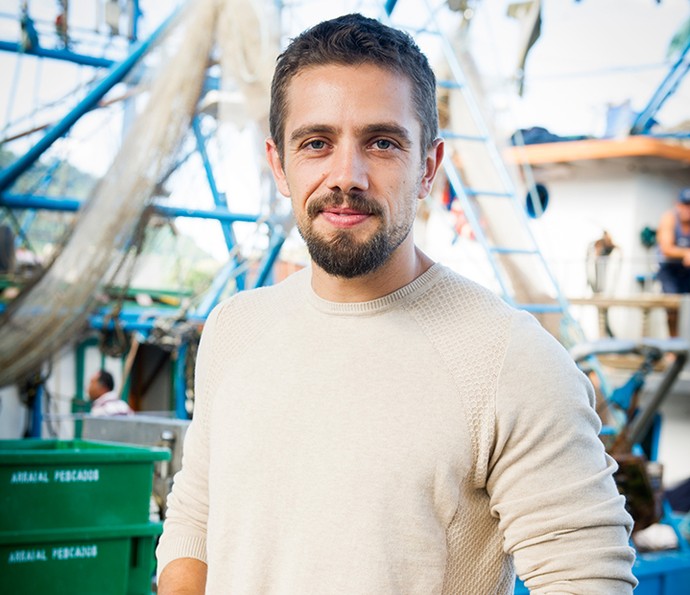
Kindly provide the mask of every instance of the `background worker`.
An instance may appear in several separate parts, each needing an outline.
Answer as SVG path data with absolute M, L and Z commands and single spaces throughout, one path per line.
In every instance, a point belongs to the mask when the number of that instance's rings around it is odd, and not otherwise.
M 309 249 L 313 265 L 272 287 L 240 292 L 216 306 L 206 322 L 198 351 L 194 416 L 185 438 L 182 469 L 176 476 L 158 549 L 159 595 L 180 593 L 285 594 L 513 594 L 516 568 L 532 593 L 630 594 L 636 581 L 631 572 L 634 554 L 628 543 L 631 521 L 611 475 L 615 468 L 597 434 L 601 425 L 593 407 L 593 389 L 562 346 L 529 314 L 511 308 L 495 294 L 433 261 L 414 244 L 413 229 L 417 204 L 428 195 L 443 157 L 443 142 L 438 136 L 435 76 L 410 36 L 359 15 L 348 15 L 319 24 L 297 37 L 278 60 L 271 92 L 271 134 L 266 151 L 280 193 L 290 198 L 297 226 Z
M 91 407 L 90 414 L 94 416 L 105 416 L 130 415 L 134 413 L 130 406 L 125 400 L 121 399 L 119 395 L 114 389 L 114 378 L 110 373 L 103 369 L 101 369 L 92 376 L 88 386 L 87 393 L 91 401 Z
M 661 217 L 657 231 L 657 239 L 659 263 L 659 268 L 657 277 L 661 284 L 663 293 L 674 294 L 683 294 L 690 293 L 690 186 L 680 191 L 674 208 L 664 213 Z M 672 337 L 678 336 L 678 309 L 673 309 L 667 310 L 669 333 Z

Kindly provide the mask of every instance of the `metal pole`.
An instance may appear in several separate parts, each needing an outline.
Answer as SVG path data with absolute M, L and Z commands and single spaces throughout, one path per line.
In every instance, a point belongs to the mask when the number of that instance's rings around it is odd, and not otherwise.
M 185 364 L 187 349 L 188 347 L 186 343 L 182 343 L 177 350 L 177 358 L 175 362 L 175 385 L 174 389 L 175 393 L 175 405 L 176 417 L 179 419 L 188 419 L 186 407 L 186 377 Z
M 109 91 L 126 76 L 167 30 L 180 12 L 178 7 L 147 40 L 138 45 L 126 59 L 113 68 L 109 74 L 73 109 L 59 122 L 53 127 L 30 149 L 23 155 L 9 166 L 0 172 L 0 192 L 4 191 L 16 181 L 18 177 L 28 170 L 53 143 L 66 134 L 77 121 L 86 113 L 95 107 L 104 96 Z
M 57 49 L 45 48 L 40 46 L 29 49 L 24 49 L 20 43 L 4 41 L 0 41 L 0 51 L 5 51 L 30 55 L 38 57 L 71 62 L 75 64 L 97 68 L 111 68 L 115 62 L 110 59 L 72 52 L 66 49 Z
M 36 392 L 33 404 L 32 413 L 32 418 L 31 437 L 36 438 L 40 438 L 42 434 L 42 427 L 43 419 L 42 406 L 43 398 L 42 400 L 43 386 L 39 384 L 36 388 Z

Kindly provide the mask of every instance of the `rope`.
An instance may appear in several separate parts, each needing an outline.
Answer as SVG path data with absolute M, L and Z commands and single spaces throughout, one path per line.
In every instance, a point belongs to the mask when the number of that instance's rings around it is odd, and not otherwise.
M 101 329 L 99 341 L 99 347 L 102 352 L 113 357 L 122 357 L 129 349 L 129 341 L 120 321 L 120 317 L 127 292 L 130 288 L 137 260 L 143 250 L 146 226 L 150 218 L 151 208 L 147 207 L 143 213 L 132 236 L 132 242 L 121 259 L 111 277 L 109 284 L 113 284 L 124 265 L 128 263 L 124 282 L 118 288 L 119 290 L 113 306 L 110 311 L 105 317 Z
M 2 131 L 2 136 L 4 137 L 6 132 L 10 126 L 10 120 L 12 113 L 14 110 L 14 103 L 16 98 L 20 68 L 23 60 L 24 53 L 23 51 L 18 54 L 14 69 L 12 82 L 6 110 L 5 121 Z M 0 146 L 4 143 L 4 139 L 0 139 Z

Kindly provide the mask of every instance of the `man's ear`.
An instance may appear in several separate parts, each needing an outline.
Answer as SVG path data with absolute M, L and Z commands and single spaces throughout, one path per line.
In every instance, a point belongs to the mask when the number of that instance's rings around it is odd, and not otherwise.
M 278 191 L 284 196 L 289 197 L 290 193 L 282 163 L 277 146 L 272 138 L 268 138 L 265 143 L 267 159 L 273 175 Z
M 439 138 L 433 142 L 432 147 L 428 150 L 424 161 L 419 193 L 418 198 L 423 199 L 427 197 L 431 191 L 434 180 L 443 160 L 444 154 L 444 143 L 443 139 Z

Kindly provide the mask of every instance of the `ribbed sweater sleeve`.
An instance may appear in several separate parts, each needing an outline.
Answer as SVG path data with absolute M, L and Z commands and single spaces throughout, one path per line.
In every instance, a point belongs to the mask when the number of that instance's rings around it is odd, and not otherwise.
M 208 508 L 208 492 L 206 488 L 208 483 L 209 445 L 209 421 L 214 386 L 218 380 L 217 376 L 222 368 L 216 360 L 219 352 L 216 347 L 219 313 L 226 307 L 228 302 L 223 302 L 212 311 L 205 324 L 198 350 L 195 374 L 195 405 L 193 419 L 185 436 L 183 452 L 182 468 L 174 478 L 175 488 L 168 497 L 164 531 L 156 551 L 157 561 L 157 572 L 159 576 L 167 564 L 176 558 L 191 557 L 207 562 L 206 544 Z
M 631 593 L 636 581 L 631 571 L 634 554 L 627 542 L 633 521 L 624 509 L 624 498 L 618 493 L 612 475 L 616 467 L 597 436 L 601 424 L 593 406 L 592 386 L 559 343 L 542 330 L 531 316 L 521 313 L 515 315 L 499 378 L 496 400 L 496 423 L 495 444 L 489 464 L 487 486 L 492 514 L 498 516 L 506 552 L 513 555 L 517 572 L 533 594 L 609 595 Z

